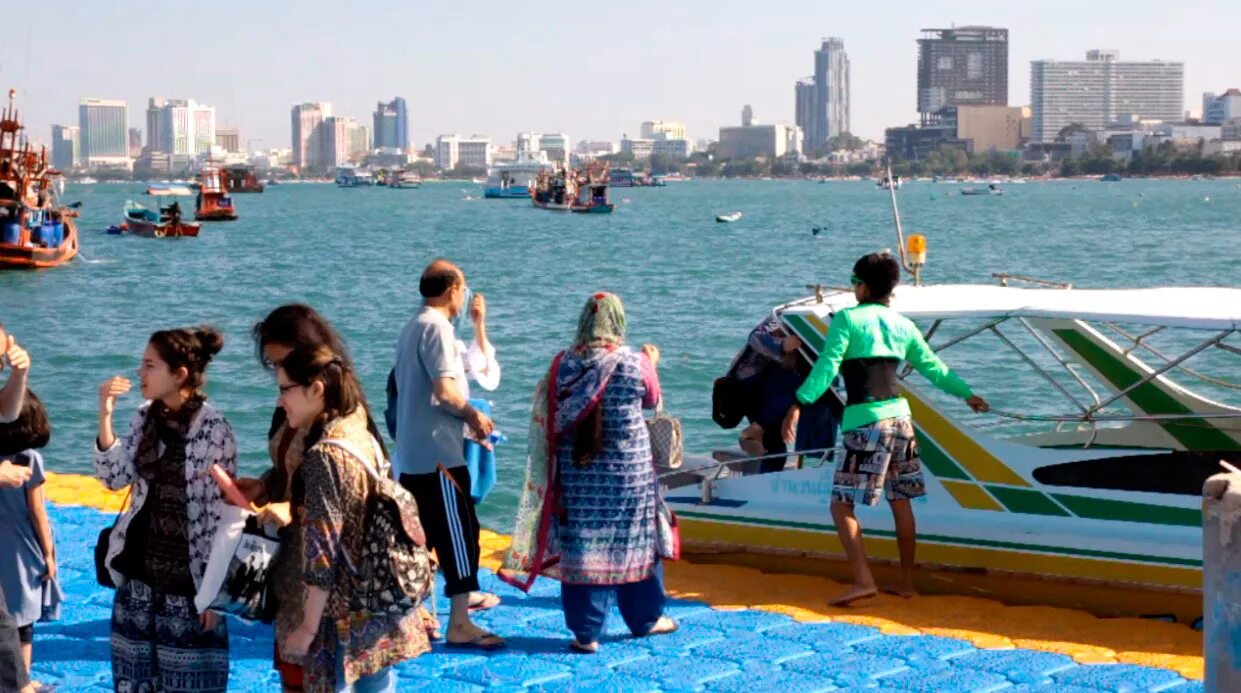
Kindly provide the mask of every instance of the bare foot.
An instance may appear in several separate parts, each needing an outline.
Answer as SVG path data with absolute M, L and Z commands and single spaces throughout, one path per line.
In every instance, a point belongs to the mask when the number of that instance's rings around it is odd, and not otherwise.
M 912 585 L 908 585 L 897 583 L 892 583 L 880 587 L 881 592 L 907 599 L 917 596 L 917 591 Z
M 853 586 L 848 590 L 828 602 L 829 606 L 842 607 L 847 606 L 858 600 L 870 598 L 876 596 L 878 590 L 873 586 L 868 587 L 860 586 Z
M 570 648 L 577 652 L 584 654 L 593 654 L 597 652 L 599 648 L 598 642 L 594 642 L 586 644 L 581 643 L 575 639 L 570 642 Z

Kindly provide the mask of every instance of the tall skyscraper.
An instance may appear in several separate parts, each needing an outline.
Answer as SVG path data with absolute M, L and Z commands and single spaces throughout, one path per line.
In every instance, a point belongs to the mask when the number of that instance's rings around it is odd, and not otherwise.
M 324 167 L 320 155 L 323 148 L 316 138 L 316 131 L 326 118 L 331 117 L 331 104 L 327 102 L 308 102 L 292 106 L 291 113 L 292 164 L 301 170 L 317 170 Z
M 375 148 L 396 148 L 404 151 L 409 146 L 408 133 L 408 126 L 406 102 L 402 97 L 396 97 L 389 103 L 379 102 L 373 116 L 373 135 Z
M 130 157 L 135 159 L 140 156 L 142 147 L 142 132 L 139 128 L 128 128 L 128 152 Z
M 167 151 L 162 148 L 167 136 L 161 129 L 161 112 L 169 101 L 163 97 L 149 97 L 148 102 L 148 107 L 146 111 L 146 130 L 147 146 L 150 151 Z
M 239 128 L 235 127 L 217 127 L 215 133 L 216 145 L 228 152 L 240 152 L 245 151 L 241 148 Z
M 79 165 L 80 151 L 80 128 L 75 126 L 52 125 L 52 164 L 54 168 L 63 172 L 69 172 Z
M 841 38 L 828 38 L 822 42 L 821 47 L 815 54 L 815 109 L 813 123 L 815 135 L 807 149 L 817 148 L 834 136 L 850 131 L 849 81 L 849 61 Z
M 923 29 L 923 38 L 919 39 L 917 98 L 918 110 L 923 124 L 933 121 L 937 113 L 945 107 L 961 105 L 1008 105 L 1008 29 L 978 26 L 966 26 L 947 29 Z
M 86 98 L 80 100 L 79 113 L 80 140 L 82 147 L 80 161 L 85 165 L 128 163 L 129 159 L 127 106 L 123 100 L 110 100 Z
M 190 99 L 153 99 L 148 102 L 148 121 L 151 120 L 152 109 L 156 110 L 155 127 L 158 134 L 152 150 L 179 157 L 188 158 L 209 152 L 211 147 L 215 144 L 215 109 Z
M 817 132 L 814 127 L 816 100 L 815 83 L 812 76 L 798 81 L 795 85 L 795 124 L 806 133 L 805 149 L 811 154 L 821 145 L 815 142 L 813 138 L 817 137 Z
M 1031 63 L 1032 142 L 1053 142 L 1062 129 L 1071 124 L 1078 124 L 1089 130 L 1101 129 L 1123 116 L 1135 115 L 1142 119 L 1177 121 L 1182 120 L 1184 105 L 1184 64 L 1180 62 L 1146 61 L 1120 61 L 1117 51 L 1090 50 L 1085 61 L 1036 60 Z

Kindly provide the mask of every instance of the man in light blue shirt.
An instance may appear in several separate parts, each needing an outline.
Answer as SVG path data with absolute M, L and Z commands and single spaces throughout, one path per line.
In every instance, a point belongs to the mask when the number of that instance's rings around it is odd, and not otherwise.
M 490 419 L 469 404 L 463 356 L 451 321 L 466 309 L 467 286 L 462 271 L 447 260 L 437 259 L 425 269 L 419 282 L 423 305 L 403 329 L 397 345 L 394 373 L 397 394 L 396 423 L 398 480 L 416 497 L 429 548 L 435 551 L 446 580 L 445 592 L 452 605 L 446 641 L 449 645 L 487 650 L 503 647 L 504 640 L 473 623 L 469 615 L 471 593 L 479 590 L 480 529 L 470 491 L 470 480 L 462 445 L 464 431 L 482 441 L 494 430 Z

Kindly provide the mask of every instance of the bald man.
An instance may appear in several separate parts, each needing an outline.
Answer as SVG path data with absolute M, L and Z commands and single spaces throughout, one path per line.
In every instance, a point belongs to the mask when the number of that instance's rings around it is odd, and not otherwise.
M 469 404 L 465 368 L 453 322 L 466 308 L 468 291 L 462 270 L 446 260 L 436 259 L 422 272 L 419 288 L 423 301 L 416 315 L 404 326 L 397 345 L 394 372 L 397 393 L 395 470 L 399 482 L 415 496 L 430 549 L 435 551 L 446 580 L 445 594 L 451 600 L 451 615 L 445 638 L 448 645 L 486 650 L 503 647 L 504 640 L 471 622 L 470 615 L 470 594 L 479 590 L 480 528 L 471 495 L 471 482 L 463 450 L 463 435 L 466 429 L 478 440 L 486 440 L 494 428 L 490 419 Z

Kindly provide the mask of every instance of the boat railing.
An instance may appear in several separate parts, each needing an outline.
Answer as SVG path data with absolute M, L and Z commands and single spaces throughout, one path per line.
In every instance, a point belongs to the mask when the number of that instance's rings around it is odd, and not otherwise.
M 751 476 L 786 472 L 786 467 L 765 471 L 761 469 L 761 463 L 770 460 L 786 460 L 790 457 L 799 457 L 797 469 L 819 468 L 835 460 L 837 449 L 843 451 L 843 444 L 831 447 L 756 456 L 735 456 L 727 450 L 717 454 L 729 455 L 727 459 L 714 458 L 711 463 L 694 466 L 682 466 L 678 468 L 659 472 L 658 477 L 663 492 L 700 484 L 700 503 L 709 504 L 714 500 L 714 485 L 719 481 L 737 476 Z

